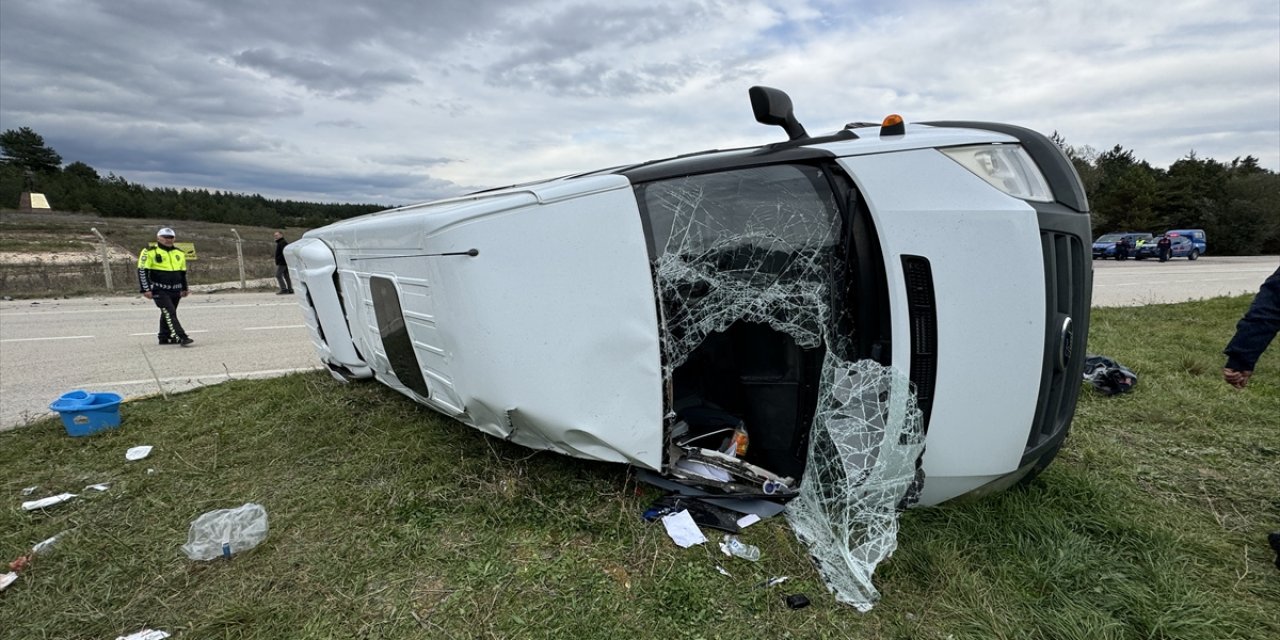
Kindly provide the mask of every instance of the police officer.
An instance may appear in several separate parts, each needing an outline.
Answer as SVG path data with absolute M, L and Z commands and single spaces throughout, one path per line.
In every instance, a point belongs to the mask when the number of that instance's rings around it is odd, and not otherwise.
M 1167 236 L 1161 236 L 1157 243 L 1157 245 L 1159 256 L 1159 261 L 1162 262 L 1168 261 L 1171 257 L 1171 248 L 1172 240 Z
M 141 251 L 138 263 L 138 277 L 141 294 L 152 300 L 161 311 L 158 336 L 159 344 L 178 344 L 185 347 L 195 342 L 186 333 L 178 319 L 176 309 L 181 299 L 189 294 L 186 276 L 186 255 L 174 246 L 175 232 L 166 226 L 157 232 L 157 241 Z

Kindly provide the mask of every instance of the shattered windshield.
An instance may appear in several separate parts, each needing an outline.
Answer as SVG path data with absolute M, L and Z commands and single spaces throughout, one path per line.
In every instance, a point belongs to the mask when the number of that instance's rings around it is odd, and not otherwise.
M 667 334 L 664 346 L 666 375 L 670 375 L 712 332 L 724 331 L 736 321 L 761 322 L 793 337 L 801 347 L 819 347 L 830 313 L 831 278 L 840 272 L 835 263 L 841 225 L 835 198 L 819 168 L 783 165 L 742 169 L 655 182 L 643 187 L 643 200 L 652 232 L 658 284 Z
M 906 375 L 871 360 L 855 360 L 849 333 L 851 311 L 859 301 L 842 299 L 849 270 L 843 244 L 844 226 L 835 195 L 821 168 L 799 165 L 774 165 L 669 179 L 637 186 L 637 195 L 651 233 L 656 288 L 660 303 L 664 373 L 668 384 L 669 420 L 676 420 L 678 405 L 690 398 L 716 410 L 722 408 L 708 399 L 719 390 L 712 377 L 722 374 L 743 349 L 760 352 L 767 339 L 745 344 L 733 342 L 734 327 L 765 326 L 788 337 L 797 350 L 820 354 L 821 367 L 810 424 L 795 427 L 806 439 L 805 465 L 797 497 L 787 506 L 787 517 L 799 539 L 807 544 L 828 586 L 840 600 L 865 612 L 879 596 L 870 579 L 877 564 L 895 550 L 899 506 L 913 501 L 922 486 L 918 463 L 923 452 L 923 422 Z M 704 466 L 726 456 L 676 447 L 668 461 L 676 478 L 695 461 L 695 475 L 714 476 Z M 747 426 L 752 442 L 776 435 L 785 419 Z M 680 370 L 698 350 L 711 363 L 684 374 L 699 380 L 681 385 Z M 757 375 L 743 375 L 738 386 L 764 389 L 770 382 Z M 706 347 L 728 341 L 729 348 L 714 352 Z

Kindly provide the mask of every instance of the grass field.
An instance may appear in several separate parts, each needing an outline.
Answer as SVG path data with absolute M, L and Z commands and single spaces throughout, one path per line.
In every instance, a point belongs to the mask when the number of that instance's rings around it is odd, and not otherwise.
M 125 403 L 121 429 L 85 439 L 68 438 L 54 419 L 0 435 L 0 553 L 11 559 L 52 534 L 68 533 L 0 596 L 0 638 L 110 638 L 148 626 L 181 638 L 576 638 L 1206 639 L 1280 637 L 1280 578 L 1264 536 L 1280 527 L 1280 349 L 1274 344 L 1246 391 L 1233 390 L 1219 380 L 1220 350 L 1249 299 L 1237 298 L 1095 312 L 1089 348 L 1128 365 L 1142 377 L 1132 393 L 1111 399 L 1084 392 L 1072 435 L 1055 465 L 1026 489 L 904 514 L 898 551 L 876 574 L 883 600 L 867 615 L 834 602 L 782 518 L 749 527 L 742 537 L 764 551 L 759 564 L 724 557 L 711 545 L 682 550 L 639 515 L 659 493 L 633 481 L 627 469 L 518 448 L 442 418 L 377 384 L 340 385 L 321 373 L 227 383 L 172 397 Z M 271 534 L 260 547 L 223 561 L 193 563 L 180 552 L 190 522 L 204 511 L 257 501 L 271 514 Z M 22 512 L 19 502 L 102 482 L 111 486 L 42 512 Z M 146 461 L 125 462 L 124 450 L 140 443 L 157 447 Z M 814 605 L 790 611 L 782 597 L 804 592 Z M 769 590 L 755 585 L 781 574 L 792 579 Z M 992 367 L 989 383 L 1001 384 L 999 368 Z M 29 498 L 19 493 L 30 484 L 41 487 Z
M 195 243 L 197 259 L 188 263 L 188 278 L 192 285 L 235 282 L 240 278 L 233 227 L 241 236 L 246 280 L 273 278 L 275 273 L 273 228 L 191 221 L 172 222 L 158 219 L 111 218 L 77 213 L 0 211 L 0 294 L 16 298 L 51 297 L 109 293 L 100 256 L 100 242 L 90 229 L 95 228 L 107 239 L 112 277 L 112 293 L 136 292 L 136 262 L 139 251 L 155 239 L 155 233 L 161 226 L 173 226 L 178 236 L 176 241 Z M 296 240 L 306 229 L 291 228 L 282 230 L 288 240 Z

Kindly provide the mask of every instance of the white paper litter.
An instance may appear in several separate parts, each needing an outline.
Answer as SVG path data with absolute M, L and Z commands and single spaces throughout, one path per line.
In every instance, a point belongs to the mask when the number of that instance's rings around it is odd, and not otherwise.
M 737 520 L 736 523 L 740 528 L 745 528 L 761 520 L 759 515 L 752 513 L 753 514 L 748 514 Z
M 698 527 L 686 509 L 677 513 L 666 515 L 661 519 L 668 534 L 677 545 L 683 548 L 687 548 L 694 545 L 705 543 L 707 540 Z
M 151 445 L 142 445 L 128 449 L 125 456 L 128 461 L 135 461 L 143 459 L 149 456 L 153 448 Z
M 109 483 L 100 483 L 86 486 L 84 489 L 86 491 L 92 490 L 97 491 L 106 491 L 109 487 Z
M 30 495 L 39 488 L 36 486 L 31 486 L 25 488 L 21 490 L 21 495 L 26 496 Z
M 170 637 L 169 633 L 163 631 L 147 629 L 144 629 L 125 636 L 119 636 L 114 640 L 163 640 Z
M 22 502 L 22 508 L 28 511 L 46 508 L 66 501 L 77 496 L 76 494 L 65 493 L 33 501 Z
M 733 577 L 730 573 L 722 567 L 716 564 L 715 569 L 722 575 L 729 577 Z
M 18 579 L 18 573 L 10 572 L 0 575 L 0 591 L 4 590 Z

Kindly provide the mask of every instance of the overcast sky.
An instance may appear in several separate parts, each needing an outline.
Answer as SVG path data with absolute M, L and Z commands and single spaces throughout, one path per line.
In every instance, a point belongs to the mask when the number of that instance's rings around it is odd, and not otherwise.
M 753 122 L 747 88 L 760 83 L 786 90 L 809 133 L 831 132 L 851 121 L 877 121 L 898 112 L 907 120 L 964 119 L 1008 122 L 1063 135 L 1069 144 L 1104 150 L 1118 144 L 1162 168 L 1191 152 L 1223 161 L 1252 154 L 1268 169 L 1280 170 L 1280 4 L 1276 0 L 1218 1 L 1149 0 L 1053 1 L 600 0 L 527 2 L 487 0 L 366 0 L 338 3 L 290 0 L 1 0 L 0 5 L 0 130 L 30 126 L 64 157 L 147 185 L 217 189 L 305 200 L 400 205 L 491 187 L 695 151 L 776 142 L 784 133 Z

